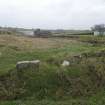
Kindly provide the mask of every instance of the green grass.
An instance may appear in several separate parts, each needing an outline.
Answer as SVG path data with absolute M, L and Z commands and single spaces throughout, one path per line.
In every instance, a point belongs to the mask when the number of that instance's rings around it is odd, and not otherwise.
M 86 35 L 88 36 L 80 36 L 79 39 L 81 41 L 88 42 L 92 42 L 90 43 L 95 42 L 96 42 L 100 44 L 105 44 L 105 36 L 96 36 L 88 35 L 90 36 Z
M 24 60 L 32 60 L 39 59 L 43 61 L 45 61 L 53 57 L 56 60 L 60 60 L 61 58 L 61 60 L 69 57 L 70 56 L 79 54 L 83 52 L 93 51 L 95 50 L 102 49 L 98 46 L 99 47 L 93 47 L 92 45 L 80 43 L 77 43 L 73 45 L 70 42 L 70 46 L 69 44 L 64 46 L 65 47 L 57 48 L 52 48 L 46 49 L 40 50 L 42 49 L 36 50 L 35 49 L 32 51 L 19 51 L 12 49 L 8 47 L 1 47 L 0 52 L 1 52 L 0 59 L 0 72 L 2 73 L 0 73 L 1 75 L 4 71 L 4 73 L 11 69 L 15 67 L 16 63 L 16 62 Z
M 37 49 L 38 48 L 24 50 L 24 48 L 20 50 L 21 46 L 14 45 L 10 46 L 8 46 L 3 43 L 0 44 L 0 75 L 4 75 L 10 71 L 11 70 L 15 68 L 16 64 L 18 61 L 27 60 L 33 60 L 37 59 L 41 60 L 41 65 L 39 69 L 39 72 L 35 73 L 31 72 L 26 72 L 24 76 L 29 78 L 23 78 L 24 81 L 25 79 L 26 85 L 25 89 L 27 90 L 25 94 L 20 98 L 18 100 L 4 101 L 0 101 L 0 105 L 104 105 L 105 103 L 105 89 L 102 87 L 94 91 L 89 88 L 94 88 L 94 84 L 90 81 L 90 75 L 87 74 L 88 70 L 85 66 L 85 70 L 83 66 L 84 65 L 86 66 L 86 64 L 82 62 L 83 64 L 77 64 L 68 68 L 62 68 L 60 65 L 63 60 L 68 59 L 74 55 L 78 55 L 84 52 L 92 52 L 104 49 L 104 45 L 98 46 L 94 46 L 90 44 L 84 43 L 78 41 L 74 43 L 70 42 L 66 43 L 66 42 L 61 46 L 55 47 L 57 46 L 47 48 Z M 65 74 L 71 78 L 69 79 L 73 79 L 73 85 L 70 85 L 67 79 L 64 77 L 59 78 L 58 75 L 59 71 L 63 69 L 64 70 L 64 76 Z M 88 90 L 88 87 L 91 91 L 90 92 L 87 96 L 87 94 L 85 94 L 86 89 L 82 86 L 85 85 Z M 75 93 L 79 93 L 77 92 L 78 88 L 82 95 L 74 94 Z M 57 39 L 58 43 L 61 39 Z M 54 44 L 56 39 L 54 39 L 53 38 Z M 80 82 L 75 82 L 76 80 Z M 53 39 L 49 39 L 47 40 L 51 40 Z M 11 42 L 8 43 L 11 44 Z M 96 63 L 96 62 L 97 61 L 93 62 Z M 67 41 L 69 40 L 68 38 Z M 80 84 L 78 83 L 81 82 Z
M 103 95 L 104 94 L 100 92 L 100 95 L 99 93 L 97 97 L 97 95 L 88 99 L 75 99 L 63 100 L 57 101 L 45 99 L 40 101 L 38 101 L 35 99 L 29 99 L 26 101 L 22 100 L 24 101 L 20 100 L 14 101 L 10 101 L 0 102 L 0 105 L 104 105 L 105 103 L 105 97 L 104 99 L 105 95 L 105 94 Z

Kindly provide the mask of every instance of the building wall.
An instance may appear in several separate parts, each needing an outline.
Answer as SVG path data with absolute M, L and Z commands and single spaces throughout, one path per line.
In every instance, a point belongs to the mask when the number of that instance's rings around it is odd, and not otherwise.
M 101 33 L 97 31 L 94 31 L 94 36 L 98 36 L 101 35 Z M 105 31 L 103 34 L 104 35 L 105 35 Z
M 94 31 L 94 36 L 98 36 L 100 33 L 98 31 Z

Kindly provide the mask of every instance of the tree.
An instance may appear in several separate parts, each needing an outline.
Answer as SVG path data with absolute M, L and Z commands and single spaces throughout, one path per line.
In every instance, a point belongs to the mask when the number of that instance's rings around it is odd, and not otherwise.
M 98 25 L 94 25 L 94 27 L 92 27 L 93 32 L 94 31 L 98 31 L 99 33 L 99 35 L 103 36 L 105 31 L 105 24 L 100 24 Z

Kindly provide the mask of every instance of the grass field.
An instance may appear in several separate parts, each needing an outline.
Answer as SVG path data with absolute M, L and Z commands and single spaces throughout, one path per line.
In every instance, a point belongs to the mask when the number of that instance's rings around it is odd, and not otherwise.
M 52 57 L 56 58 L 57 59 L 64 59 L 70 57 L 68 56 L 76 55 L 80 53 L 85 51 L 89 51 L 93 50 L 100 49 L 100 47 L 94 47 L 91 45 L 86 43 L 82 43 L 78 41 L 67 39 L 62 39 L 64 38 L 59 39 L 51 38 L 32 38 L 16 36 L 5 35 L 3 36 L 4 35 L 0 36 L 0 57 L 1 61 L 0 66 L 0 72 L 2 73 L 6 72 L 14 67 L 15 67 L 17 61 L 24 60 L 32 60 L 37 59 L 46 60 L 51 58 Z
M 38 59 L 41 61 L 41 65 L 40 70 L 38 73 L 33 73 L 29 72 L 24 75 L 28 75 L 28 79 L 24 80 L 26 83 L 25 90 L 26 88 L 27 92 L 16 100 L 8 100 L 3 101 L 3 100 L 0 101 L 0 105 L 104 105 L 105 103 L 105 93 L 104 86 L 99 86 L 99 88 L 95 87 L 95 82 L 97 82 L 96 77 L 91 83 L 91 74 L 88 74 L 88 69 L 85 67 L 87 63 L 85 64 L 82 60 L 81 64 L 77 64 L 72 66 L 68 68 L 63 68 L 67 72 L 65 72 L 70 78 L 73 83 L 70 85 L 68 81 L 64 78 L 63 77 L 59 79 L 57 76 L 57 72 L 61 69 L 60 63 L 64 60 L 69 60 L 72 56 L 79 55 L 82 53 L 87 52 L 95 52 L 104 49 L 104 45 L 95 45 L 83 42 L 84 39 L 86 41 L 87 38 L 81 37 L 82 42 L 79 40 L 70 39 L 66 38 L 65 39 L 61 38 L 34 38 L 21 36 L 5 35 L 1 35 L 0 38 L 0 76 L 8 74 L 9 71 L 14 69 L 15 70 L 16 63 L 19 61 L 30 60 L 34 60 Z M 95 58 L 94 61 L 90 59 L 89 60 L 90 62 L 97 63 Z M 100 38 L 98 39 L 104 41 L 104 39 Z M 97 68 L 104 67 L 102 64 L 101 66 Z M 88 40 L 92 39 L 89 36 Z M 79 83 L 78 81 L 83 82 L 79 84 L 77 83 Z M 88 90 L 85 90 L 85 86 L 86 88 Z M 88 91 L 90 92 L 85 92 Z

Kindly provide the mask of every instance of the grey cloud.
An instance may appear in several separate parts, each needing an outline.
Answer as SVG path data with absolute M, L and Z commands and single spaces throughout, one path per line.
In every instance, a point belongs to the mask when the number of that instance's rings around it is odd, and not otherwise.
M 95 24 L 101 23 L 105 23 L 105 12 L 104 14 L 105 6 L 105 1 L 103 0 L 0 0 L 0 19 L 1 25 L 15 26 L 24 27 L 28 27 L 33 28 L 31 27 L 38 28 L 36 27 L 45 28 L 76 28 L 82 29 L 80 28 L 88 28 Z

